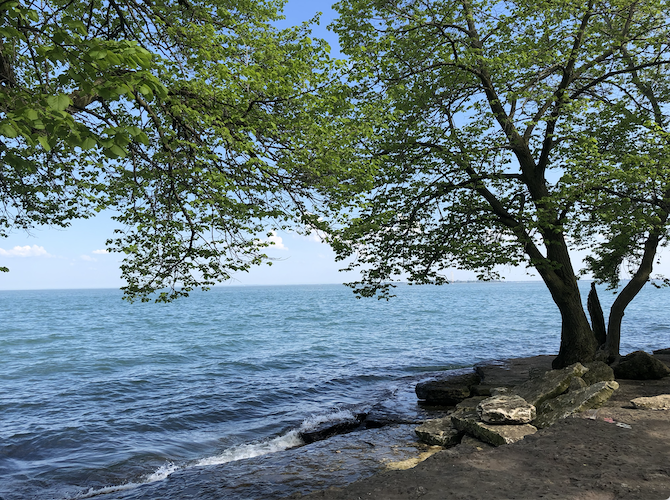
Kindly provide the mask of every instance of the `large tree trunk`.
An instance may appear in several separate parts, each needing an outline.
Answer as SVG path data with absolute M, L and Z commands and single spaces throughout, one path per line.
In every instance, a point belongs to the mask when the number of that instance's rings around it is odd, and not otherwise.
M 653 263 L 661 236 L 656 232 L 652 232 L 648 237 L 645 243 L 644 254 L 640 265 L 637 271 L 629 282 L 618 295 L 611 308 L 608 323 L 607 338 L 604 349 L 609 363 L 614 362 L 620 355 L 620 348 L 621 326 L 622 321 L 626 308 L 647 282 L 653 269 Z
M 582 303 L 580 294 L 575 281 L 573 290 L 563 290 L 556 294 L 549 288 L 561 314 L 562 323 L 561 330 L 561 342 L 558 356 L 552 362 L 553 369 L 562 368 L 577 362 L 588 362 L 593 360 L 597 349 L 597 342 L 587 319 Z
M 561 314 L 561 342 L 558 356 L 552 362 L 552 368 L 562 368 L 577 362 L 588 362 L 594 359 L 598 345 L 586 315 L 578 286 L 578 282 L 569 259 L 569 254 L 563 238 L 555 235 L 553 242 L 547 246 L 550 265 L 542 264 L 536 266 Z

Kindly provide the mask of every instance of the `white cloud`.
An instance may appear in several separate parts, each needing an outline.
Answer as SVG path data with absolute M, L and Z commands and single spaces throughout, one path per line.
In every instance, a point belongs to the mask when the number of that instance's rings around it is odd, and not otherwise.
M 273 243 L 273 248 L 275 248 L 281 250 L 288 250 L 288 248 L 283 244 L 283 240 L 281 237 L 277 235 L 275 231 L 273 231 L 271 236 L 269 237 L 267 241 Z
M 94 254 L 105 254 L 109 253 L 107 249 L 97 249 L 92 252 Z
M 47 252 L 43 246 L 33 245 L 31 246 L 27 245 L 25 246 L 16 246 L 9 250 L 6 250 L 0 247 L 0 256 L 7 257 L 51 257 L 51 255 Z
M 92 262 L 97 262 L 97 259 L 94 258 L 88 255 L 81 255 L 80 258 L 85 261 Z

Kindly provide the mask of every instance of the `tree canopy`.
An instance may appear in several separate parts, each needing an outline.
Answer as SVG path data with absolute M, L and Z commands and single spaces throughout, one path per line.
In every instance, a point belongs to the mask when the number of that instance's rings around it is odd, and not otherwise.
M 321 170 L 315 166 L 328 156 L 311 157 L 305 141 L 317 142 L 318 123 L 308 118 L 315 103 L 314 91 L 327 82 L 332 64 L 325 42 L 310 39 L 308 25 L 285 29 L 274 28 L 283 2 L 279 0 L 91 0 L 79 3 L 66 0 L 30 1 L 0 0 L 0 237 L 13 229 L 45 224 L 68 225 L 73 218 L 90 216 L 103 208 L 112 207 L 121 226 L 107 246 L 126 255 L 122 268 L 126 297 L 146 299 L 154 291 L 168 288 L 159 299 L 172 299 L 197 286 L 207 286 L 267 259 L 263 251 L 268 230 L 299 220 L 310 179 Z
M 389 282 L 400 277 L 414 283 L 446 283 L 445 268 L 473 269 L 482 278 L 496 278 L 496 266 L 525 264 L 534 267 L 547 285 L 562 315 L 561 347 L 555 366 L 593 359 L 598 345 L 584 311 L 569 250 L 582 247 L 592 251 L 586 267 L 599 281 L 617 286 L 622 265 L 631 265 L 634 277 L 620 295 L 609 324 L 619 324 L 625 307 L 649 278 L 659 245 L 667 244 L 670 203 L 669 127 L 670 7 L 664 0 L 562 1 L 478 1 L 341 0 L 335 7 L 341 15 L 334 25 L 351 66 L 348 82 L 352 88 L 349 113 L 342 116 L 342 126 L 360 123 L 374 124 L 352 147 L 375 169 L 370 188 L 342 209 L 347 216 L 331 238 L 340 258 L 355 257 L 351 268 L 360 267 L 364 278 L 355 288 L 362 295 L 388 294 Z

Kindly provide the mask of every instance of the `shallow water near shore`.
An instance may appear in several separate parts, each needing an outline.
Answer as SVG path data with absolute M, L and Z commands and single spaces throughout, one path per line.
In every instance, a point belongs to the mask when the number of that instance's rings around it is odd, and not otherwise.
M 343 435 L 304 447 L 300 434 L 326 422 L 345 421 L 364 411 L 390 412 L 398 422 L 418 421 L 428 415 L 416 405 L 412 386 L 435 371 L 460 368 L 491 360 L 558 352 L 559 314 L 542 282 L 458 283 L 442 287 L 398 287 L 392 301 L 356 300 L 349 289 L 340 285 L 265 287 L 220 287 L 171 304 L 126 304 L 117 290 L 0 291 L 0 499 L 147 498 L 280 498 L 294 492 L 343 484 L 382 469 L 387 462 L 418 454 L 409 424 Z M 631 305 L 623 321 L 622 352 L 670 347 L 670 290 L 646 287 Z M 606 309 L 614 297 L 601 289 L 601 301 Z

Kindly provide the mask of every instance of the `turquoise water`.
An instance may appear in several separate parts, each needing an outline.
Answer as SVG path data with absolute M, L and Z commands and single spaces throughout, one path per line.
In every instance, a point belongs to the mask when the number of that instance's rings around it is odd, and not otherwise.
M 302 444 L 298 433 L 323 421 L 347 417 L 387 398 L 390 394 L 433 371 L 467 366 L 489 360 L 558 352 L 559 315 L 542 283 L 458 283 L 442 287 L 399 287 L 392 301 L 357 300 L 345 286 L 220 287 L 171 304 L 126 304 L 117 290 L 0 291 L 0 499 L 81 498 L 106 493 L 120 495 L 144 484 L 164 481 L 172 472 L 231 463 L 243 469 L 247 458 L 286 451 Z M 630 307 L 623 324 L 622 352 L 670 347 L 670 291 L 648 287 Z M 611 294 L 600 292 L 605 307 L 612 299 Z

